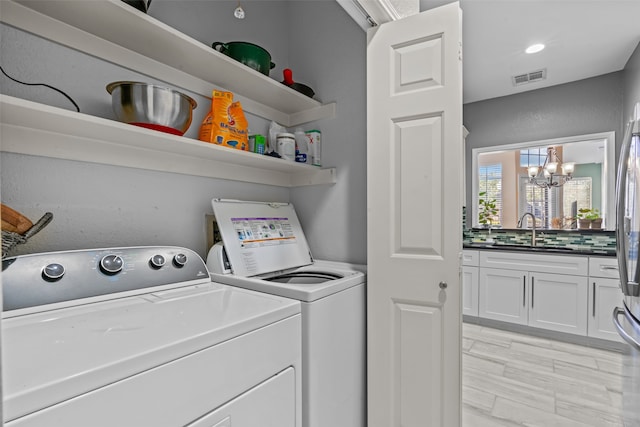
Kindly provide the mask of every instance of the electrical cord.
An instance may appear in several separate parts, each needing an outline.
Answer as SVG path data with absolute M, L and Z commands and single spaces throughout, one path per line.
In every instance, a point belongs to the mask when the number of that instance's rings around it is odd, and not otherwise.
M 68 95 L 63 91 L 50 85 L 43 83 L 28 83 L 20 81 L 8 75 L 0 65 L 0 71 L 8 78 L 13 81 L 24 85 L 33 86 L 44 86 L 51 89 L 56 91 L 65 96 L 75 107 L 78 113 L 80 109 L 76 102 Z

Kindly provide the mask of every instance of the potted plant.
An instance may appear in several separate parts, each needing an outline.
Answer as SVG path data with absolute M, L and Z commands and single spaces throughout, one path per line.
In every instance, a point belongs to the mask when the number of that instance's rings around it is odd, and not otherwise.
M 489 228 L 492 224 L 494 219 L 498 214 L 498 210 L 496 205 L 497 201 L 493 199 L 486 197 L 487 192 L 480 192 L 478 201 L 479 207 L 479 212 L 478 216 L 479 220 L 479 223 Z
M 491 226 L 498 215 L 497 202 L 495 199 L 491 199 L 486 196 L 487 192 L 480 192 L 478 201 L 479 205 L 479 212 L 478 216 L 479 220 L 479 223 L 488 229 L 488 236 L 485 242 L 492 243 L 493 241 L 491 234 Z
M 599 210 L 596 208 L 580 208 L 577 215 L 578 225 L 578 229 L 588 229 L 590 228 L 597 229 L 601 228 L 602 219 L 600 216 Z

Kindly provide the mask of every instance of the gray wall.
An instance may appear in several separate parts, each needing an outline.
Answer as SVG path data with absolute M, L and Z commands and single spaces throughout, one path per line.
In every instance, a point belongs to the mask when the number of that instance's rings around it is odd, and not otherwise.
M 324 165 L 338 167 L 338 185 L 290 189 L 175 174 L 3 153 L 0 157 L 0 195 L 3 202 L 35 220 L 46 211 L 54 212 L 54 221 L 30 242 L 19 247 L 15 254 L 43 251 L 123 245 L 162 244 L 186 246 L 206 256 L 205 214 L 211 213 L 210 198 L 221 197 L 274 201 L 294 201 L 314 255 L 319 258 L 361 263 L 366 262 L 365 137 L 365 88 L 364 81 L 365 35 L 335 2 L 242 2 L 248 16 L 244 21 L 233 19 L 232 14 L 237 2 L 208 2 L 185 0 L 153 0 L 149 14 L 203 42 L 243 40 L 257 43 L 269 50 L 277 66 L 270 76 L 280 82 L 282 68 L 291 67 L 297 80 L 313 86 L 321 101 L 337 101 L 338 117 L 305 126 L 321 129 L 324 140 Z M 63 47 L 4 25 L 0 25 L 0 62 L 7 72 L 25 81 L 49 83 L 66 91 L 79 103 L 83 112 L 112 119 L 110 99 L 104 88 L 107 83 L 118 80 L 139 80 L 160 83 L 126 69 Z M 0 76 L 0 93 L 6 94 L 68 109 L 73 108 L 62 96 L 47 89 L 20 86 Z M 198 102 L 193 123 L 186 136 L 195 138 L 201 121 L 210 106 L 210 99 L 191 94 Z M 268 122 L 250 115 L 249 124 L 252 131 L 267 133 Z M 310 18 L 316 25 L 308 26 Z
M 616 72 L 593 78 L 556 86 L 464 105 L 464 124 L 470 133 L 466 140 L 466 188 L 472 189 L 472 174 L 471 169 L 472 159 L 471 150 L 475 148 L 601 132 L 616 131 L 616 152 L 618 154 L 622 136 L 623 98 L 623 84 L 624 72 Z M 473 194 L 468 190 L 466 194 L 466 206 L 472 206 Z
M 633 110 L 636 103 L 640 103 L 640 43 L 639 43 L 626 65 L 624 71 L 624 110 L 623 119 L 625 122 L 631 119 L 634 111 Z
M 337 100 L 336 118 L 330 121 L 330 125 L 324 121 L 316 124 L 322 131 L 323 144 L 323 164 L 337 167 L 337 184 L 333 187 L 322 186 L 294 188 L 291 193 L 292 200 L 301 217 L 302 224 L 309 238 L 315 245 L 314 256 L 332 259 L 348 257 L 364 263 L 366 259 L 366 33 L 356 25 L 346 13 L 337 13 L 336 9 L 342 9 L 336 1 L 295 1 L 291 3 L 292 20 L 290 24 L 292 33 L 290 55 L 298 60 L 300 75 L 309 76 L 308 84 L 317 87 L 324 101 Z

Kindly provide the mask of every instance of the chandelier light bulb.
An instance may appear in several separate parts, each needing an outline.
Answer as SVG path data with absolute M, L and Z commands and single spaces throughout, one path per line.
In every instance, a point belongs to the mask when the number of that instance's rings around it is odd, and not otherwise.
M 575 163 L 571 162 L 569 163 L 564 163 L 562 167 L 563 173 L 566 175 L 572 175 L 575 169 Z
M 549 162 L 546 167 L 546 171 L 550 174 L 555 174 L 557 171 L 557 167 L 558 163 L 556 162 Z

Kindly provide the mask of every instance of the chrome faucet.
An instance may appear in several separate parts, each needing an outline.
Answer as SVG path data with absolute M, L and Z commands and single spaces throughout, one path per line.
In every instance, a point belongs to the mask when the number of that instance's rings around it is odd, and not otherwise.
M 522 228 L 523 224 L 523 221 L 526 216 L 531 216 L 532 225 L 531 246 L 536 246 L 536 219 L 534 215 L 530 212 L 527 212 L 522 215 L 517 224 L 517 228 Z

